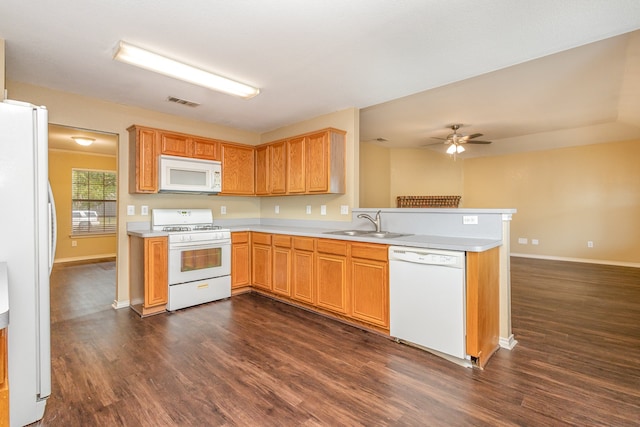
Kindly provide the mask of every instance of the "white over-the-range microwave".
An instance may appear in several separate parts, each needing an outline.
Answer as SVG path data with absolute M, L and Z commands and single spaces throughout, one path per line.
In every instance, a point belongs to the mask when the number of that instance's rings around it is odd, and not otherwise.
M 217 161 L 163 155 L 159 157 L 158 181 L 159 179 L 159 192 L 170 193 L 186 193 L 209 194 L 216 194 L 222 191 L 221 168 L 221 162 Z

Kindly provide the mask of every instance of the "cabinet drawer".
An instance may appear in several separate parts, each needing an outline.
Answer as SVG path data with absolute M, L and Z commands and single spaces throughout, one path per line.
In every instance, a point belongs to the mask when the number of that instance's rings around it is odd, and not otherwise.
M 317 252 L 346 256 L 347 252 L 347 247 L 348 243 L 344 241 L 335 240 L 329 239 L 318 239 L 317 244 Z
M 368 259 L 382 261 L 388 261 L 388 245 L 376 244 L 352 243 L 351 246 L 351 253 L 352 257 Z
M 231 234 L 231 240 L 233 244 L 235 244 L 248 243 L 249 239 L 249 233 L 247 232 L 234 232 L 232 233 Z
M 293 237 L 293 247 L 298 250 L 313 251 L 314 251 L 314 238 L 297 237 Z
M 290 248 L 291 246 L 291 237 L 286 235 L 274 235 L 273 234 L 272 239 L 273 246 L 280 247 Z
M 271 245 L 271 236 L 270 234 L 254 232 L 252 234 L 252 241 L 254 244 L 258 244 Z

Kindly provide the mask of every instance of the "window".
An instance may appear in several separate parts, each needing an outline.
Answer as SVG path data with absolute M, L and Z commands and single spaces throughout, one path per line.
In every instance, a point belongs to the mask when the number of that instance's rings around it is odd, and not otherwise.
M 72 169 L 72 235 L 116 233 L 116 202 L 117 186 L 116 173 L 112 171 L 104 171 Z

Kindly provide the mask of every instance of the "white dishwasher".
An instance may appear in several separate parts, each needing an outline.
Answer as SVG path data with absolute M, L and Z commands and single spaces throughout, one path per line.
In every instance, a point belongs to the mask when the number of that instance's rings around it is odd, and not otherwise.
M 466 351 L 466 319 L 465 252 L 434 250 L 421 248 L 390 246 L 389 251 L 390 326 L 390 335 L 399 340 L 422 347 L 448 359 L 447 354 L 458 360 L 452 360 L 465 366 L 469 366 Z

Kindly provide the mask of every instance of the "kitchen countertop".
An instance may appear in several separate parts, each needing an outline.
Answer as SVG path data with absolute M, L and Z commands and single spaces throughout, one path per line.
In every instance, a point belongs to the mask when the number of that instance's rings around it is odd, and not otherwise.
M 245 226 L 241 225 L 228 227 L 232 232 L 249 231 L 310 237 L 372 243 L 421 248 L 473 252 L 482 252 L 502 245 L 502 241 L 493 239 L 472 238 L 426 235 L 408 235 L 395 238 L 378 238 L 372 237 L 325 234 L 328 232 L 341 230 L 336 228 L 292 227 L 288 226 L 251 224 Z M 127 230 L 129 235 L 145 238 L 167 236 L 168 232 L 155 232 L 148 229 Z

